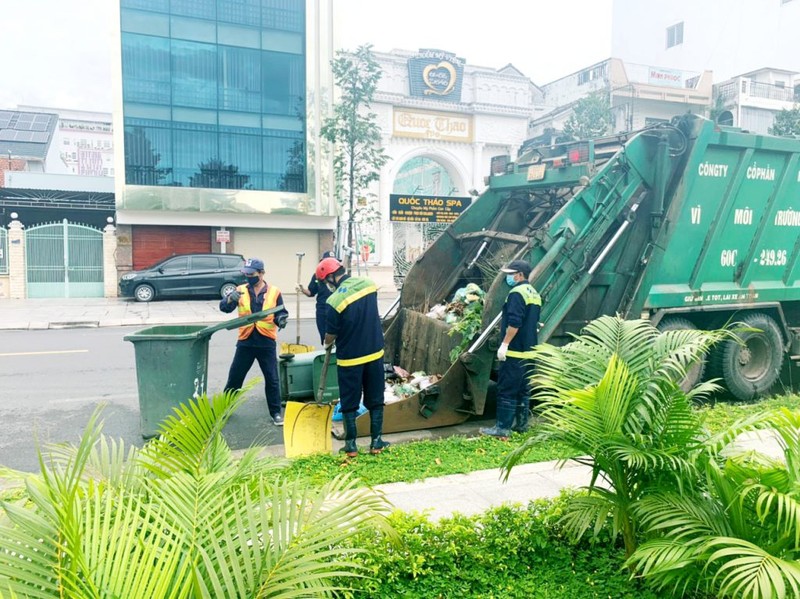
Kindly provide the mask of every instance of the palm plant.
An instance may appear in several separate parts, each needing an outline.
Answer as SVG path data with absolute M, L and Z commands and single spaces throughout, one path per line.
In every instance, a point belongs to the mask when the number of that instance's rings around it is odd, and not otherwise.
M 5 516 L 0 523 L 0 596 L 95 598 L 271 597 L 331 597 L 336 590 L 335 577 L 365 575 L 357 557 L 368 549 L 350 548 L 343 542 L 355 532 L 375 528 L 392 535 L 386 519 L 390 509 L 385 499 L 371 490 L 359 488 L 342 476 L 317 489 L 279 478 L 281 462 L 259 457 L 255 447 L 236 460 L 220 432 L 244 398 L 243 392 L 196 398 L 182 407 L 162 425 L 161 435 L 140 450 L 126 447 L 103 436 L 98 412 L 94 414 L 78 446 L 60 446 L 40 453 L 40 474 L 36 476 L 4 470 L 3 476 L 23 479 L 29 497 L 25 503 L 4 503 Z
M 609 521 L 614 536 L 622 535 L 627 556 L 633 555 L 638 543 L 637 523 L 634 510 L 638 502 L 656 489 L 693 487 L 698 476 L 695 458 L 706 441 L 701 420 L 692 407 L 692 401 L 716 389 L 713 383 L 703 383 L 686 393 L 679 386 L 687 371 L 725 332 L 686 330 L 660 332 L 646 321 L 602 317 L 590 323 L 572 343 L 560 348 L 544 344 L 535 348 L 536 371 L 533 381 L 540 407 L 540 422 L 530 437 L 506 459 L 503 468 L 506 477 L 528 449 L 543 441 L 564 443 L 580 456 L 575 460 L 591 467 L 592 474 L 587 494 L 575 496 L 563 520 L 567 530 L 578 539 L 591 529 L 596 533 Z
M 684 496 L 664 490 L 645 499 L 635 509 L 642 525 L 654 538 L 642 544 L 630 558 L 629 564 L 661 589 L 680 596 L 689 588 L 709 593 L 716 597 L 742 597 L 750 599 L 768 599 L 800 596 L 800 461 L 800 414 L 784 409 L 769 419 L 783 450 L 783 462 L 758 453 L 737 451 L 722 441 L 715 449 L 726 449 L 723 453 L 713 452 L 705 466 L 707 484 L 703 494 Z

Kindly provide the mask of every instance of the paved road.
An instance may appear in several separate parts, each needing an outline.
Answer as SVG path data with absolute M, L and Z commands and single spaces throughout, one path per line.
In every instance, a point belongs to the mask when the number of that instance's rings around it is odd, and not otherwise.
M 74 441 L 78 439 L 93 410 L 104 403 L 104 432 L 129 444 L 141 445 L 137 387 L 133 344 L 123 340 L 124 336 L 142 327 L 110 327 L 104 328 L 25 331 L 0 331 L 0 421 L 4 429 L 0 437 L 0 464 L 22 470 L 37 470 L 36 443 Z M 266 407 L 263 388 L 259 386 L 250 393 L 250 398 L 234 417 L 225 432 L 228 442 L 237 449 L 257 444 L 271 445 L 281 442 L 280 431 L 271 424 Z M 236 331 L 220 331 L 211 336 L 209 354 L 209 393 L 222 389 L 225 382 L 236 340 Z M 318 340 L 313 320 L 301 319 L 301 342 L 312 343 Z M 281 339 L 294 342 L 296 335 L 295 324 L 291 320 Z M 255 365 L 249 376 L 261 376 Z

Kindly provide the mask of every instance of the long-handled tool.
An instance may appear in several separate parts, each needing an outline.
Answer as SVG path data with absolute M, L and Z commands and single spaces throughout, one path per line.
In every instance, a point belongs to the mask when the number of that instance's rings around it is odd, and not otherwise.
M 331 354 L 331 347 L 326 350 L 320 374 L 320 383 L 315 395 L 316 401 L 307 403 L 291 401 L 286 402 L 284 432 L 284 444 L 286 457 L 292 457 L 317 453 L 332 453 L 332 442 L 330 433 L 332 425 L 333 405 L 330 400 L 325 401 L 325 394 L 327 375 Z
M 300 310 L 300 290 L 297 294 L 296 309 L 296 319 L 297 323 L 296 328 L 296 344 L 299 345 L 300 343 L 300 320 L 299 316 Z M 299 289 L 302 285 L 301 276 L 301 265 L 305 252 L 297 252 L 298 261 L 297 270 L 297 285 Z
M 302 292 L 298 290 L 301 286 L 301 281 L 302 273 L 301 268 L 302 262 L 305 252 L 295 252 L 298 258 L 297 271 L 297 285 L 298 287 L 296 305 L 296 341 L 294 344 L 288 343 L 281 343 L 281 356 L 285 357 L 296 354 L 312 352 L 315 349 L 313 345 L 300 344 L 300 295 Z

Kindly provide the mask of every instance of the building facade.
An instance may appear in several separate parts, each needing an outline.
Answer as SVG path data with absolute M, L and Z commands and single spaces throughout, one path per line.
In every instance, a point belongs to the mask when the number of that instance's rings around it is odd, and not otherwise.
M 329 245 L 336 218 L 331 199 L 330 165 L 324 160 L 318 126 L 331 106 L 330 59 L 332 55 L 330 0 L 120 0 L 114 114 L 116 157 L 116 203 L 119 242 L 118 259 L 120 269 L 142 268 L 176 252 L 225 251 L 264 258 L 270 280 L 285 288 L 295 286 L 296 252 L 316 254 Z
M 800 72 L 800 54 L 797 50 L 796 36 L 800 25 L 800 0 L 764 0 L 757 2 L 746 0 L 730 0 L 723 3 L 715 0 L 613 0 L 611 56 L 637 63 L 660 65 L 666 68 L 691 71 L 713 71 L 716 81 L 724 81 L 741 73 L 746 73 L 769 66 Z
M 800 73 L 778 69 L 765 68 L 729 79 L 714 86 L 714 102 L 715 118 L 720 124 L 736 126 L 755 133 L 768 134 L 777 114 L 782 110 L 791 110 L 800 100 Z
M 712 74 L 708 71 L 701 73 L 624 62 L 616 57 L 584 68 L 577 72 L 542 86 L 544 97 L 544 115 L 532 119 L 529 129 L 529 137 L 542 137 L 555 136 L 563 130 L 564 125 L 572 114 L 577 101 L 593 93 L 600 93 L 608 98 L 611 112 L 611 126 L 608 133 L 613 133 L 637 130 L 656 123 L 668 121 L 672 118 L 688 112 L 704 115 L 708 113 L 712 95 Z
M 375 56 L 383 72 L 372 107 L 382 131 L 382 143 L 390 159 L 382 170 L 379 183 L 373 187 L 381 217 L 372 230 L 362 232 L 370 244 L 374 241 L 377 253 L 373 258 L 380 268 L 393 270 L 395 284 L 400 284 L 410 265 L 439 233 L 471 203 L 472 198 L 482 190 L 492 156 L 515 152 L 526 138 L 528 122 L 542 98 L 540 90 L 511 64 L 499 69 L 469 65 L 463 58 L 438 50 L 423 49 L 418 51 L 395 50 L 390 53 L 376 52 Z

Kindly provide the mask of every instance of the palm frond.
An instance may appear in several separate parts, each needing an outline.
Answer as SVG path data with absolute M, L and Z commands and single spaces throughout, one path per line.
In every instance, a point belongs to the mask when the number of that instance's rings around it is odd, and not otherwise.
M 720 596 L 745 597 L 752 599 L 781 599 L 800 596 L 800 567 L 796 561 L 777 558 L 758 546 L 743 539 L 728 537 L 718 537 L 708 542 L 704 549 L 710 552 L 707 568 L 714 568 L 716 572 L 712 581 Z
M 701 545 L 697 543 L 687 543 L 668 538 L 659 538 L 642 543 L 626 562 L 627 566 L 632 568 L 659 591 L 668 591 L 672 595 L 678 597 L 691 596 L 692 592 L 705 590 L 702 572 Z

